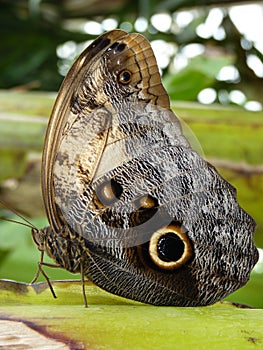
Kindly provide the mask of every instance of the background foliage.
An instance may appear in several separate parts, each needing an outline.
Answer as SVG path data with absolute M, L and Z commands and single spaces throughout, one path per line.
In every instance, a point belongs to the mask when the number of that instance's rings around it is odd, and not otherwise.
M 148 0 L 143 1 L 125 0 L 113 0 L 101 3 L 101 1 L 81 1 L 71 0 L 49 1 L 30 0 L 8 1 L 0 0 L 0 31 L 2 35 L 0 53 L 0 88 L 16 88 L 20 87 L 50 91 L 57 91 L 63 78 L 60 73 L 65 74 L 73 59 L 88 41 L 105 30 L 117 27 L 130 31 L 141 31 L 149 40 L 154 41 L 157 53 L 163 55 L 162 68 L 170 95 L 173 100 L 196 100 L 199 92 L 205 88 L 213 88 L 216 92 L 215 101 L 223 104 L 234 103 L 244 104 L 250 100 L 263 101 L 262 85 L 263 69 L 256 69 L 253 64 L 259 67 L 263 57 L 258 45 L 236 27 L 231 16 L 231 5 L 235 5 L 235 1 L 214 1 L 168 0 L 164 1 Z M 239 100 L 228 93 L 233 90 L 237 90 L 243 94 Z M 233 67 L 219 78 L 218 74 L 222 67 Z M 253 19 L 249 17 L 244 21 L 253 26 Z M 263 28 L 263 26 L 254 29 L 260 32 Z M 261 2 L 250 1 L 250 4 L 256 4 Z

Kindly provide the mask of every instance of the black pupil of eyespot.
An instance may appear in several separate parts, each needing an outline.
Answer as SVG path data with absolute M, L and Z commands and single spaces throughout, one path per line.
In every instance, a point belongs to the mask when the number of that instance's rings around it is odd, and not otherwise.
M 184 244 L 182 240 L 175 234 L 171 232 L 168 232 L 168 233 L 161 237 L 158 243 L 157 249 L 158 255 L 160 259 L 166 262 L 175 261 L 179 260 L 182 256 L 184 251 Z
M 110 182 L 112 189 L 113 192 L 116 198 L 119 198 L 121 195 L 123 190 L 121 185 L 113 179 Z
M 130 72 L 126 71 L 124 71 L 123 73 L 122 71 L 120 78 L 121 82 L 129 82 L 131 77 L 131 76 Z

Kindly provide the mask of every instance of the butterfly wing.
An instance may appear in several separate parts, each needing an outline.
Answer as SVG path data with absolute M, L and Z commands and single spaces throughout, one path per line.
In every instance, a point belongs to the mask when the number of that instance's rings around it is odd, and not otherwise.
M 73 233 L 84 239 L 82 256 L 86 275 L 97 284 L 108 291 L 134 299 L 160 305 L 205 305 L 220 299 L 245 283 L 257 259 L 257 252 L 253 242 L 254 220 L 240 208 L 237 202 L 235 189 L 220 176 L 213 167 L 194 152 L 182 133 L 179 121 L 170 109 L 169 98 L 163 86 L 154 55 L 149 43 L 144 37 L 138 34 L 128 34 L 122 31 L 112 31 L 101 36 L 83 52 L 74 64 L 63 84 L 53 111 L 47 135 L 43 164 L 44 171 L 43 184 L 46 207 L 51 226 L 57 235 L 66 224 Z
M 63 140 L 63 134 L 65 134 L 67 129 L 70 128 L 76 117 L 76 115 L 72 112 L 71 107 L 74 97 L 83 85 L 83 81 L 97 58 L 98 53 L 120 37 L 122 37 L 127 33 L 118 29 L 112 32 L 106 33 L 93 42 L 78 58 L 72 66 L 64 80 L 61 86 L 53 108 L 46 133 L 42 159 L 42 191 L 44 203 L 48 219 L 54 232 L 58 232 L 63 224 L 63 219 L 60 223 L 60 216 L 56 205 L 54 189 L 54 166 L 58 151 Z

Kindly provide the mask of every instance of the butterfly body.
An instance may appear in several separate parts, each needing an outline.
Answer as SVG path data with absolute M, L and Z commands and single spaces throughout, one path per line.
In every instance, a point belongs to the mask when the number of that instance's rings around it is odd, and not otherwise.
M 183 135 L 179 121 L 170 108 L 169 98 L 162 84 L 155 58 L 149 43 L 143 36 L 116 30 L 102 35 L 83 52 L 72 67 L 63 83 L 54 107 L 47 132 L 43 157 L 43 176 L 42 181 L 43 195 L 50 226 L 43 235 L 44 249 L 59 265 L 72 272 L 82 272 L 98 286 L 115 294 L 143 302 L 159 305 L 193 306 L 210 304 L 221 299 L 247 282 L 252 268 L 257 260 L 258 254 L 252 238 L 256 223 L 237 203 L 235 189 L 219 175 L 215 169 L 195 152 Z

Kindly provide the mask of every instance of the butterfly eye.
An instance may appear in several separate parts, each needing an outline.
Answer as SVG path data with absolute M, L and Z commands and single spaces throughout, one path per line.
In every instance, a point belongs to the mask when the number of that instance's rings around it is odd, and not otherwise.
M 124 85 L 126 85 L 130 83 L 132 78 L 132 72 L 130 70 L 126 69 L 122 71 L 121 71 L 118 76 L 118 82 Z
M 97 189 L 96 193 L 99 200 L 101 204 L 105 206 L 109 206 L 111 205 L 118 200 L 122 193 L 122 187 L 119 183 L 112 179 L 112 180 L 102 183 Z
M 186 233 L 182 229 L 182 227 L 174 225 L 170 225 L 170 226 L 162 228 L 154 233 L 150 239 L 149 250 L 149 254 L 152 260 L 157 267 L 167 270 L 173 270 L 179 268 L 183 265 L 190 259 L 193 254 L 192 247 L 191 243 Z

